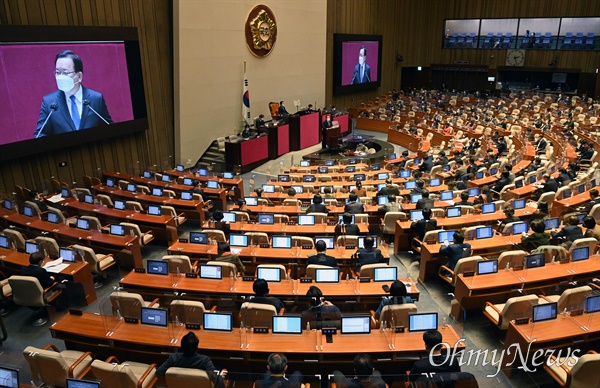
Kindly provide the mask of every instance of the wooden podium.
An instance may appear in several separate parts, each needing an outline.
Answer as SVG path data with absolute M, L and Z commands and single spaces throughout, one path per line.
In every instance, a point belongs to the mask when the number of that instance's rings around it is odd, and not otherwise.
M 341 129 L 339 125 L 335 121 L 333 125 L 331 128 L 327 129 L 326 136 L 326 144 L 328 148 L 338 148 L 339 146 L 339 141 L 341 137 Z

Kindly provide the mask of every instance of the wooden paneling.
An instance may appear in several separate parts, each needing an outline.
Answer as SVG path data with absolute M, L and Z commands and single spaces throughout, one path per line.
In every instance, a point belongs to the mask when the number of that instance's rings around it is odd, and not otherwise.
M 159 169 L 171 167 L 174 146 L 173 141 L 172 14 L 172 2 L 167 0 L 5 0 L 0 3 L 0 24 L 7 25 L 113 26 L 138 28 L 149 125 L 149 129 L 141 133 L 111 139 L 1 163 L 0 168 L 0 196 L 5 189 L 9 195 L 16 184 L 40 190 L 49 189 L 49 178 L 54 177 L 65 182 L 75 182 L 82 186 L 82 175 L 98 176 L 102 170 L 118 170 L 133 173 L 156 164 Z M 62 168 L 57 167 L 59 162 L 67 162 L 67 166 Z
M 492 72 L 499 66 L 505 66 L 506 50 L 441 49 L 445 19 L 478 18 L 545 17 L 573 17 L 600 16 L 600 2 L 585 0 L 556 1 L 550 0 L 432 0 L 410 1 L 382 0 L 328 0 L 326 102 L 340 107 L 357 106 L 361 102 L 370 100 L 400 86 L 402 67 L 428 67 L 432 64 L 452 64 L 456 61 L 466 61 L 470 64 L 489 66 Z M 374 91 L 333 96 L 332 86 L 333 38 L 333 33 L 379 34 L 383 35 L 381 87 Z M 600 52 L 575 51 L 571 52 L 562 51 L 527 50 L 525 67 L 547 67 L 553 58 L 558 58 L 558 68 L 577 68 L 586 73 L 594 73 L 600 59 Z M 396 63 L 396 52 L 405 58 L 401 64 Z

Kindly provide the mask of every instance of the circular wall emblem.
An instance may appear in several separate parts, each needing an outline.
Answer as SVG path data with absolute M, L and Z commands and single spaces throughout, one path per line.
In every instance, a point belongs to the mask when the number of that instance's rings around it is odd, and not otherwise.
M 271 52 L 275 44 L 277 35 L 277 26 L 273 12 L 266 5 L 256 5 L 250 12 L 246 20 L 245 29 L 246 43 L 249 50 L 257 57 L 265 57 Z

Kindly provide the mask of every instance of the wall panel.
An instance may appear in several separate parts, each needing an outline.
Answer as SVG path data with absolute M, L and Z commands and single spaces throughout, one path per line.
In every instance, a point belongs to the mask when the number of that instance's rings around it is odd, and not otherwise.
M 12 192 L 15 184 L 41 190 L 47 187 L 51 176 L 66 182 L 76 181 L 82 185 L 82 175 L 96 176 L 103 170 L 118 170 L 132 172 L 157 164 L 159 168 L 166 168 L 173 150 L 172 17 L 172 2 L 168 0 L 8 0 L 0 2 L 0 25 L 45 25 L 138 27 L 149 125 L 149 129 L 144 132 L 87 144 L 80 146 L 7 162 L 0 163 L 0 191 Z M 59 168 L 57 163 L 67 161 L 67 167 Z

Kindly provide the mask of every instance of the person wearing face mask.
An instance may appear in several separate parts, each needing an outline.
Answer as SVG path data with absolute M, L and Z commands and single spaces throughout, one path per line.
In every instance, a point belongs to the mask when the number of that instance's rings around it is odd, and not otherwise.
M 332 127 L 331 116 L 329 115 L 328 114 L 326 119 L 322 124 L 321 134 L 322 136 L 322 149 L 326 149 L 327 147 L 327 135 L 328 129 Z
M 70 50 L 64 50 L 56 55 L 55 62 L 55 74 L 58 90 L 43 97 L 40 113 L 34 136 L 36 138 L 75 131 L 100 126 L 112 124 L 113 122 L 102 94 L 96 91 L 87 88 L 82 85 L 83 75 L 83 63 L 79 56 Z
M 370 66 L 366 62 L 367 51 L 366 46 L 362 45 L 359 51 L 359 63 L 355 66 L 354 71 L 353 77 L 350 84 L 355 84 L 366 83 L 371 82 L 370 70 Z

